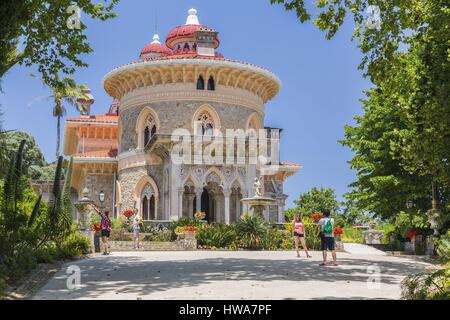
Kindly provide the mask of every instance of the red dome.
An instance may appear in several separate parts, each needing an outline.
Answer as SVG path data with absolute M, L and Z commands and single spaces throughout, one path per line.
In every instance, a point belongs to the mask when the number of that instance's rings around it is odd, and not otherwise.
M 171 55 L 173 51 L 166 46 L 162 44 L 158 43 L 149 43 L 151 44 L 147 44 L 141 51 L 141 55 L 142 55 L 150 53 L 159 53 L 165 55 Z
M 196 31 L 200 30 L 204 30 L 213 31 L 213 29 L 209 27 L 201 25 L 196 25 L 190 24 L 192 25 L 186 25 L 178 26 L 171 30 L 168 34 L 166 38 L 166 43 L 167 47 L 172 48 L 172 44 L 175 39 L 180 38 L 188 38 L 193 36 Z M 218 36 L 216 36 L 215 41 L 215 47 L 216 49 L 219 45 L 219 40 Z

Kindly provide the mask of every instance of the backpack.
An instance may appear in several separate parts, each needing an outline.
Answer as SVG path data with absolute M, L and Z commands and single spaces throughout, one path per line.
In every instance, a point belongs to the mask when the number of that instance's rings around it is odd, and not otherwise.
M 333 229 L 331 219 L 327 219 L 327 221 L 324 227 L 323 232 L 323 233 L 327 234 L 331 234 L 333 231 Z

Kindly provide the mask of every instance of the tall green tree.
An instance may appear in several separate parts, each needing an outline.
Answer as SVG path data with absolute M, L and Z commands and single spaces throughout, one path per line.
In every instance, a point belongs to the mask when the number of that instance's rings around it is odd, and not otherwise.
M 0 48 L 0 78 L 17 63 L 27 66 L 36 65 L 45 83 L 52 87 L 59 87 L 64 85 L 61 81 L 60 74 L 73 74 L 78 67 L 84 67 L 88 65 L 81 59 L 82 55 L 93 51 L 87 40 L 86 32 L 87 28 L 83 16 L 77 26 L 77 14 L 73 5 L 77 6 L 83 14 L 92 19 L 105 21 L 116 16 L 112 11 L 119 0 L 103 0 L 96 3 L 90 0 L 3 0 L 0 5 L 0 37 L 2 41 Z
M 26 140 L 25 151 L 23 157 L 23 166 L 24 174 L 28 175 L 31 179 L 39 179 L 41 173 L 41 169 L 47 165 L 43 154 L 40 148 L 36 143 L 34 138 L 28 134 L 24 132 L 16 131 L 11 131 L 3 134 L 3 143 L 5 148 L 4 152 L 6 157 L 9 158 L 14 155 L 20 145 L 21 141 Z
M 298 199 L 293 202 L 297 205 L 286 213 L 288 220 L 292 219 L 292 215 L 295 213 L 299 213 L 305 216 L 315 213 L 320 213 L 324 210 L 327 209 L 334 213 L 338 213 L 340 209 L 340 204 L 336 197 L 334 189 L 330 188 L 322 188 L 313 187 L 310 191 L 300 194 Z
M 71 188 L 72 179 L 73 165 L 73 157 L 71 157 L 68 164 L 65 175 L 64 183 L 62 193 L 62 209 L 60 223 L 60 227 L 62 231 L 66 234 L 70 233 L 72 224 L 72 213 L 73 207 L 72 209 Z
M 62 81 L 62 85 L 51 88 L 53 93 L 52 93 L 51 97 L 54 101 L 54 105 L 52 110 L 53 116 L 57 118 L 57 131 L 56 154 L 56 158 L 59 158 L 60 154 L 61 138 L 61 119 L 66 115 L 67 111 L 65 104 L 75 107 L 78 111 L 82 111 L 83 107 L 78 101 L 79 98 L 88 99 L 87 95 L 82 92 L 83 89 L 86 89 L 86 86 L 76 84 L 74 80 L 66 77 Z
M 442 187 L 447 188 L 450 181 L 450 135 L 449 73 L 450 11 L 448 0 L 404 0 L 400 1 L 384 0 L 373 1 L 365 0 L 318 0 L 315 4 L 318 14 L 312 17 L 305 1 L 289 0 L 271 0 L 271 3 L 283 4 L 287 10 L 294 10 L 302 23 L 311 19 L 320 30 L 324 30 L 328 39 L 332 38 L 342 25 L 347 14 L 351 14 L 356 25 L 354 35 L 359 41 L 358 45 L 364 55 L 360 67 L 376 86 L 383 91 L 401 111 L 407 127 L 396 131 L 399 140 L 392 147 L 395 158 L 407 172 L 431 179 L 431 188 L 427 188 L 432 196 L 433 209 L 437 209 L 442 192 Z
M 355 154 L 349 162 L 351 168 L 357 170 L 357 181 L 351 184 L 352 191 L 345 196 L 357 208 L 372 213 L 381 218 L 389 218 L 407 209 L 405 204 L 409 201 L 413 201 L 415 205 L 415 210 L 426 211 L 430 201 L 430 194 L 428 188 L 431 182 L 430 178 L 424 177 L 417 174 L 412 174 L 403 168 L 400 163 L 395 157 L 393 147 L 400 139 L 398 131 L 406 128 L 407 124 L 400 109 L 390 95 L 385 93 L 380 89 L 375 88 L 366 92 L 367 98 L 362 100 L 364 115 L 355 117 L 356 122 L 354 126 L 346 125 L 345 130 L 345 139 L 340 142 L 344 145 L 350 147 Z

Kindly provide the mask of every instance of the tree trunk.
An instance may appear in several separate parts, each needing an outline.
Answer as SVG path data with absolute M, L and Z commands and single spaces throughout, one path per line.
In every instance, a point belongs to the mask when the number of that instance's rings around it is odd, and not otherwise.
M 57 117 L 57 138 L 56 155 L 56 159 L 58 159 L 60 155 L 60 118 L 62 117 L 58 116 Z

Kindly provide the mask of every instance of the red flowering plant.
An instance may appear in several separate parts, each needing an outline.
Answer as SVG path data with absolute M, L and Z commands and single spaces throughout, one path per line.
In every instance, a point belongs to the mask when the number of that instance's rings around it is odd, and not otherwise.
M 344 233 L 343 228 L 337 227 L 335 227 L 333 231 L 335 235 L 342 235 Z
M 132 216 L 137 212 L 133 210 L 127 210 L 123 212 L 123 215 L 127 217 L 128 218 Z
M 185 232 L 191 232 L 195 233 L 197 230 L 197 228 L 193 226 L 185 226 L 184 229 Z
M 310 215 L 310 218 L 314 220 L 318 220 L 322 219 L 323 215 L 319 213 L 314 213 Z
M 410 241 L 416 236 L 419 234 L 417 230 L 410 230 L 409 232 L 408 230 L 407 237 Z

